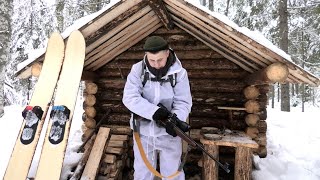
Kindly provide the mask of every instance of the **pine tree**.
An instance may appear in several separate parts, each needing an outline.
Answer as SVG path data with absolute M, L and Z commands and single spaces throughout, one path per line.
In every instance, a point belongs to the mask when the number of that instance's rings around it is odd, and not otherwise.
M 12 5 L 10 0 L 2 0 L 0 3 L 0 40 L 1 44 L 0 51 L 0 79 L 0 117 L 3 116 L 4 112 L 4 78 L 5 80 L 4 72 L 4 68 L 6 64 L 8 59 L 10 59 L 10 53 L 9 53 L 11 34 L 11 19 Z

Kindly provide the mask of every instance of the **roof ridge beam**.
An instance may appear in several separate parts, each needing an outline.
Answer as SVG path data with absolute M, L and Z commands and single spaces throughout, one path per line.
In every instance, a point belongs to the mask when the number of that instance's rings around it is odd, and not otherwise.
M 174 24 L 169 13 L 164 5 L 162 0 L 143 0 L 146 1 L 149 6 L 150 6 L 161 21 L 168 30 L 172 30 L 174 28 Z

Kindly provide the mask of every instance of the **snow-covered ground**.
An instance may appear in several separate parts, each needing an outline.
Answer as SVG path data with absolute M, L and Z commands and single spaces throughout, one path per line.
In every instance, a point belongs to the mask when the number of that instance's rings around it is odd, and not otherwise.
M 259 180 L 320 180 L 320 108 L 308 107 L 304 113 L 300 112 L 301 110 L 297 108 L 292 108 L 292 112 L 283 112 L 274 109 L 268 108 L 268 129 L 267 133 L 268 143 L 268 157 L 261 159 L 255 156 L 254 161 L 256 165 L 260 170 L 254 170 L 253 175 L 254 179 Z M 7 164 L 21 125 L 21 112 L 24 107 L 13 106 L 5 107 L 5 114 L 0 120 L 2 126 L 0 126 L 1 149 L 0 158 L 0 177 L 3 177 Z M 81 101 L 78 100 L 75 116 L 72 124 L 70 137 L 68 145 L 61 179 L 66 179 L 70 171 L 70 167 L 79 161 L 81 155 L 76 153 L 77 148 L 81 145 L 81 126 L 82 122 L 81 118 L 82 112 Z M 30 170 L 29 177 L 34 177 L 36 170 L 36 165 L 39 158 L 39 147 L 36 152 L 35 159 Z M 42 145 L 42 141 L 38 145 Z M 44 135 L 42 133 L 42 139 Z
M 0 157 L 0 177 L 2 180 L 12 151 L 20 129 L 21 127 L 22 119 L 21 113 L 25 107 L 14 106 L 5 107 L 5 114 L 0 120 L 1 125 L 0 128 L 0 140 L 1 144 Z M 75 166 L 81 157 L 82 154 L 75 153 L 82 144 L 81 137 L 82 135 L 81 126 L 83 122 L 82 119 L 83 110 L 82 105 L 83 100 L 81 96 L 78 96 L 74 114 L 70 131 L 70 134 L 66 151 L 62 173 L 61 179 L 66 180 L 71 171 L 71 168 Z M 41 148 L 43 144 L 44 137 L 48 122 L 48 117 L 47 115 L 40 138 L 29 173 L 28 177 L 34 177 L 36 173 L 38 163 L 40 158 Z M 51 108 L 49 108 L 50 113 Z

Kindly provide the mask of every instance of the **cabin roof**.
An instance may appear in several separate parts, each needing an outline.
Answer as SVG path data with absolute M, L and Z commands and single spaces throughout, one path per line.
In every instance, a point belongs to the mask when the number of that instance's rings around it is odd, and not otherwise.
M 239 27 L 222 15 L 208 11 L 203 8 L 185 0 L 124 0 L 120 1 L 114 1 L 109 7 L 82 21 L 74 28 L 80 30 L 86 39 L 86 56 L 84 69 L 88 71 L 96 71 L 122 53 L 164 25 L 169 31 L 174 25 L 190 34 L 214 50 L 246 71 L 252 73 L 260 70 L 274 63 L 280 62 L 286 64 L 289 70 L 289 74 L 287 81 L 293 83 L 306 83 L 315 86 L 320 86 L 320 79 L 308 72 L 299 66 L 293 63 L 290 56 L 266 40 L 261 40 L 261 35 L 253 35 L 258 33 Z M 45 51 L 43 51 L 39 56 L 21 65 L 18 74 L 29 68 L 36 62 L 43 61 Z M 66 40 L 71 29 L 63 35 Z

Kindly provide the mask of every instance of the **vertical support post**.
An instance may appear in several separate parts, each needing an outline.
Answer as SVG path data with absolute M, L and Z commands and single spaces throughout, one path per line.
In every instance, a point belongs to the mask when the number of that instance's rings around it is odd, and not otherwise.
M 252 159 L 251 155 L 252 155 L 251 149 L 247 147 L 242 147 L 240 146 L 236 148 L 235 159 L 235 166 L 234 179 L 237 180 L 251 180 Z
M 205 154 L 203 154 L 203 166 L 202 171 L 203 178 L 201 179 L 210 180 L 218 180 L 218 167 L 217 163 L 208 156 Z M 204 144 L 204 149 L 208 151 L 216 160 L 219 160 L 219 146 L 210 144 Z

